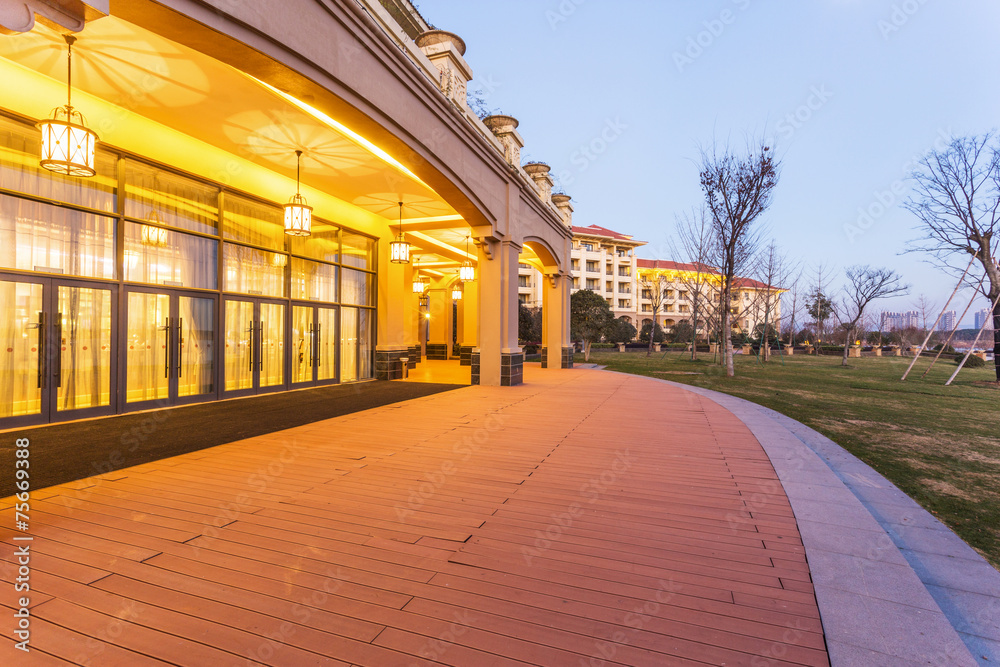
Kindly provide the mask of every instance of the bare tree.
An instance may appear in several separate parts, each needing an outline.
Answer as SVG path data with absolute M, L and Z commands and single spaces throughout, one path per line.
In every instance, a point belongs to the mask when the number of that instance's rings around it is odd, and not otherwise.
M 865 311 L 871 302 L 878 299 L 905 294 L 910 286 L 901 283 L 901 277 L 892 269 L 856 265 L 846 268 L 845 273 L 848 281 L 844 288 L 844 297 L 841 308 L 842 312 L 841 319 L 845 334 L 845 339 L 842 366 L 847 366 L 849 346 L 865 316 Z
M 781 292 L 787 288 L 781 287 L 788 283 L 790 275 L 794 270 L 785 254 L 781 252 L 773 239 L 768 245 L 763 248 L 756 258 L 752 272 L 757 281 L 763 283 L 766 287 L 757 286 L 752 292 L 750 304 L 744 303 L 744 312 L 751 312 L 763 327 L 763 336 L 761 350 L 761 359 L 766 362 L 770 356 L 770 347 L 767 340 L 767 327 L 772 326 L 776 332 L 780 332 L 781 317 L 779 304 Z M 763 321 L 756 316 L 763 313 Z
M 833 303 L 828 294 L 829 289 L 828 285 L 830 270 L 826 265 L 820 263 L 814 271 L 810 292 L 807 297 L 806 308 L 808 314 L 813 317 L 815 325 L 815 337 L 821 341 L 826 335 L 826 322 L 833 314 Z
M 932 151 L 919 161 L 917 170 L 911 175 L 916 193 L 904 203 L 904 207 L 919 219 L 923 236 L 911 243 L 910 250 L 927 252 L 937 265 L 957 275 L 970 254 L 981 264 L 987 278 L 980 289 L 993 306 L 995 371 L 1000 383 L 1000 290 L 1000 264 L 997 259 L 997 245 L 1000 241 L 1000 165 L 1000 148 L 995 134 L 990 132 L 980 136 L 953 138 L 945 149 Z
M 797 317 L 802 305 L 801 285 L 802 273 L 800 268 L 793 278 L 790 279 L 790 287 L 788 292 L 786 292 L 791 301 L 790 307 L 784 305 L 789 299 L 782 299 L 783 306 L 782 310 L 783 314 L 783 318 L 787 318 L 789 334 L 788 345 L 793 347 L 795 343 L 795 326 Z
M 699 209 L 678 217 L 676 221 L 676 231 L 677 245 L 671 242 L 671 254 L 694 266 L 694 271 L 679 273 L 678 282 L 684 286 L 690 295 L 691 305 L 691 323 L 694 334 L 691 349 L 691 361 L 697 360 L 697 337 L 699 319 L 705 322 L 706 338 L 709 334 L 710 309 L 715 290 L 713 280 L 719 275 L 710 265 L 713 248 L 713 228 L 709 214 L 704 206 Z
M 933 322 L 935 305 L 925 294 L 921 293 L 913 303 L 913 307 L 920 317 L 920 330 L 921 340 L 926 338 L 930 327 L 929 324 Z
M 639 271 L 639 282 L 642 296 L 649 299 L 652 312 L 652 324 L 650 329 L 647 356 L 650 356 L 653 350 L 655 333 L 658 325 L 658 315 L 664 301 L 664 289 L 667 283 L 666 275 L 656 269 L 644 269 Z
M 738 154 L 726 147 L 720 151 L 716 145 L 711 152 L 702 151 L 701 159 L 700 182 L 707 208 L 710 213 L 715 246 L 716 263 L 721 274 L 722 335 L 724 336 L 726 374 L 730 377 L 735 375 L 731 334 L 732 311 L 730 306 L 734 277 L 744 269 L 755 254 L 760 242 L 757 222 L 770 205 L 779 178 L 780 164 L 770 147 L 762 140 L 749 141 L 745 155 Z

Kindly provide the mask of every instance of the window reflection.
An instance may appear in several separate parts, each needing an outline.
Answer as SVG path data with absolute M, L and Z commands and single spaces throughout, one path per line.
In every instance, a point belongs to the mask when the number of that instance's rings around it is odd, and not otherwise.
M 337 267 L 330 265 L 292 257 L 292 298 L 306 300 L 332 302 L 337 302 Z
M 125 160 L 125 216 L 142 220 L 152 219 L 167 226 L 207 234 L 217 234 L 218 204 L 218 188 L 210 186 L 180 175 L 132 160 Z
M 125 233 L 125 257 L 124 268 L 126 281 L 154 284 L 212 289 L 217 289 L 217 241 L 149 225 L 126 222 Z
M 115 222 L 112 218 L 12 197 L 0 195 L 0 267 L 29 271 L 108 279 L 115 278 Z
M 286 297 L 284 275 L 287 256 L 253 248 L 228 243 L 224 243 L 223 259 L 224 291 L 267 296 Z
M 365 305 L 372 305 L 373 293 L 373 274 L 371 274 L 343 267 L 342 272 L 343 276 L 341 301 L 346 304 Z
M 223 234 L 226 239 L 276 250 L 283 250 L 285 239 L 282 209 L 274 206 L 262 204 L 243 197 L 226 193 L 224 204 Z
M 373 268 L 372 256 L 374 251 L 374 240 L 364 236 L 345 231 L 342 235 L 342 265 L 372 270 Z

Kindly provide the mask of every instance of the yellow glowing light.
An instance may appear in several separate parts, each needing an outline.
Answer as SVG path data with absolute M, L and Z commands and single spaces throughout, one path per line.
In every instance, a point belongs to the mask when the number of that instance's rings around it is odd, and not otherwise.
M 285 234 L 292 236 L 307 236 L 311 235 L 311 219 L 312 207 L 306 204 L 305 198 L 297 194 L 292 197 L 291 201 L 284 206 L 284 228 Z
M 459 272 L 459 277 L 462 282 L 471 282 L 475 281 L 475 268 L 470 261 L 466 261 L 461 265 Z
M 318 109 L 248 74 L 243 74 L 283 99 L 344 135 L 390 165 L 397 169 L 425 187 L 429 187 L 412 172 L 386 152 L 371 142 Z
M 145 245 L 157 247 L 165 247 L 168 243 L 168 230 L 148 225 L 142 225 L 141 230 L 141 242 Z
M 90 177 L 96 175 L 95 162 L 95 148 L 99 137 L 96 133 L 85 126 L 82 115 L 68 105 L 54 110 L 52 118 L 40 121 L 37 126 L 41 132 L 41 145 L 40 166 L 54 172 L 71 176 Z
M 452 290 L 452 299 L 455 300 L 461 300 L 463 294 L 461 289 L 457 288 L 456 288 Z
M 413 293 L 423 293 L 426 286 L 422 279 L 417 278 L 413 281 L 412 285 L 412 289 Z

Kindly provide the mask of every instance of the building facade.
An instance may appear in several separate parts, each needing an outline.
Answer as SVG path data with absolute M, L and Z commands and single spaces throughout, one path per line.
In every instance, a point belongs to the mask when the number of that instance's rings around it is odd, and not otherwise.
M 993 330 L 993 325 L 992 314 L 989 309 L 981 309 L 975 313 L 974 320 L 974 325 L 977 330 L 983 329 L 984 325 L 986 330 Z
M 522 358 L 517 339 L 517 265 L 528 264 L 545 276 L 541 299 L 547 305 L 544 335 L 550 366 L 567 366 L 571 236 L 562 206 L 553 201 L 546 173 L 530 175 L 520 167 L 518 121 L 507 116 L 481 120 L 468 108 L 464 89 L 472 75 L 460 37 L 430 27 L 408 0 L 215 2 L 207 0 L 0 0 L 0 76 L 8 93 L 0 103 L 0 428 L 103 415 L 334 383 L 399 378 L 404 356 L 411 366 L 432 353 L 472 366 L 473 383 L 519 384 Z M 405 242 L 408 257 L 390 257 L 394 241 Z
M 957 320 L 957 312 L 954 310 L 944 311 L 941 317 L 938 326 L 938 331 L 946 331 L 950 332 L 956 328 Z
M 665 260 L 650 260 L 637 257 L 636 250 L 647 243 L 628 235 L 598 226 L 574 226 L 571 256 L 572 290 L 590 289 L 606 299 L 615 317 L 626 320 L 639 330 L 653 321 L 654 300 L 650 290 L 655 284 L 662 291 L 655 321 L 668 332 L 680 321 L 693 321 L 696 305 L 698 310 L 697 336 L 707 337 L 719 328 L 720 281 L 718 271 L 713 268 Z M 766 320 L 779 331 L 781 327 L 780 295 L 784 290 L 747 278 L 738 278 L 734 285 L 734 297 L 731 304 L 734 331 L 750 334 Z M 519 268 L 519 301 L 529 307 L 541 307 L 541 278 L 531 266 L 523 263 Z

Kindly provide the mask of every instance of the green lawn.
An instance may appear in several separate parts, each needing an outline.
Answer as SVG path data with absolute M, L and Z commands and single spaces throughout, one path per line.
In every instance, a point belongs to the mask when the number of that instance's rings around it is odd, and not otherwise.
M 996 566 L 1000 568 L 1000 389 L 990 383 L 995 377 L 991 361 L 982 369 L 963 369 L 950 388 L 943 385 L 955 368 L 955 362 L 940 360 L 924 380 L 919 378 L 930 362 L 921 358 L 905 383 L 899 381 L 911 359 L 895 357 L 850 359 L 851 365 L 843 369 L 839 356 L 791 356 L 758 365 L 755 357 L 736 356 L 736 378 L 727 378 L 723 368 L 712 362 L 712 354 L 702 354 L 699 362 L 690 362 L 689 353 L 654 353 L 648 358 L 644 351 L 623 353 L 602 350 L 593 352 L 590 362 L 605 365 L 608 369 L 675 381 L 727 393 L 772 408 L 821 432 L 869 464 L 939 518 Z M 583 362 L 582 354 L 576 354 L 576 362 Z

